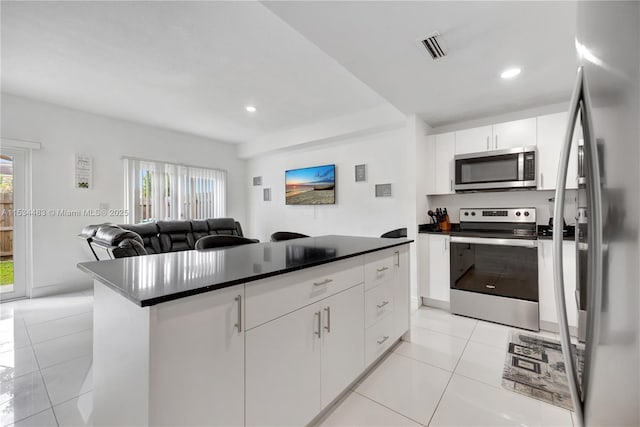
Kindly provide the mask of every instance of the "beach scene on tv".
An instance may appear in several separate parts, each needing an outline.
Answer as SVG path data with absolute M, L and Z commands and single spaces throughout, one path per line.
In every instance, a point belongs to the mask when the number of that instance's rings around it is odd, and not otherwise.
M 286 205 L 293 205 L 335 204 L 335 165 L 325 165 L 321 166 L 286 171 L 285 175 L 286 191 Z

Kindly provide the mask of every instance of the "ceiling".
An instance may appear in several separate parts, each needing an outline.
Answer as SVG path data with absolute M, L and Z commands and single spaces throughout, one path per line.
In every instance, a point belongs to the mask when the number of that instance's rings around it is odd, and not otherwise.
M 569 100 L 577 66 L 574 41 L 576 16 L 576 2 L 496 2 L 478 1 L 470 2 L 392 1 L 370 2 L 302 2 L 271 1 L 263 3 L 271 10 L 405 114 L 416 113 L 433 127 Z M 439 31 L 448 51 L 446 58 L 434 62 L 419 42 L 433 31 Z M 499 78 L 500 71 L 511 66 L 519 66 L 523 71 L 518 78 L 509 81 Z
M 245 142 L 281 130 L 357 112 L 386 104 L 385 100 L 258 2 L 14 2 L 2 1 L 2 91 L 92 112 L 231 142 Z M 245 111 L 245 105 L 256 105 L 259 112 L 252 114 Z
M 2 1 L 2 91 L 110 116 L 231 142 L 250 142 L 287 130 L 391 104 L 406 115 L 416 113 L 433 127 L 568 100 L 575 73 L 575 2 L 405 2 L 399 1 L 355 2 L 114 2 Z M 440 31 L 449 56 L 433 62 L 419 41 L 434 30 Z M 515 64 L 523 69 L 521 76 L 509 82 L 499 79 L 500 70 Z M 245 105 L 256 105 L 258 113 L 246 113 Z

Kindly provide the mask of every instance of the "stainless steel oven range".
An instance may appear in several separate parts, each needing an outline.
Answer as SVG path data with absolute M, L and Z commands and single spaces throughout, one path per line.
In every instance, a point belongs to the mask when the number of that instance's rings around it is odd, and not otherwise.
M 536 331 L 539 331 L 537 229 L 535 208 L 472 209 L 460 209 L 460 231 L 451 233 L 450 262 L 450 308 L 453 313 Z

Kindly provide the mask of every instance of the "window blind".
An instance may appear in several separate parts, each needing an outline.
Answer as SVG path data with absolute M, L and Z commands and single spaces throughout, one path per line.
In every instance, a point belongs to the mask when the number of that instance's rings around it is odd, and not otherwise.
M 161 220 L 196 219 L 226 217 L 226 188 L 227 174 L 225 170 L 210 169 L 170 163 L 131 158 L 124 158 L 125 181 L 125 205 L 129 212 L 128 223 L 149 222 Z

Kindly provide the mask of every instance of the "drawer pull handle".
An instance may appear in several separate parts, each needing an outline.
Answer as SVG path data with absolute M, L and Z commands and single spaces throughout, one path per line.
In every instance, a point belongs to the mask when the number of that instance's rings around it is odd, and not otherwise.
M 384 336 L 382 340 L 377 341 L 378 344 L 382 344 L 389 339 L 389 336 Z
M 322 286 L 332 282 L 334 280 L 330 279 L 326 279 L 320 282 L 314 282 L 313 285 L 316 286 Z
M 383 301 L 382 304 L 377 305 L 378 308 L 380 309 L 384 307 L 389 304 L 389 301 Z
M 233 326 L 238 328 L 238 332 L 241 333 L 242 331 L 242 297 L 243 296 L 239 295 L 234 298 L 234 299 L 237 303 L 237 321 L 235 325 Z
M 317 311 L 319 312 L 315 312 L 314 315 L 317 316 L 317 329 L 318 330 L 314 331 L 314 335 L 317 335 L 319 339 L 321 336 L 322 327 L 321 324 L 321 311 Z
M 380 268 L 379 267 L 376 271 L 380 273 L 385 271 L 389 269 L 389 267 L 385 267 L 387 266 Z
M 327 324 L 324 328 L 329 334 L 331 331 L 331 315 L 330 306 L 329 306 L 324 309 L 326 311 L 327 317 Z
M 484 286 L 489 289 L 495 289 L 496 287 L 495 285 L 487 284 Z

